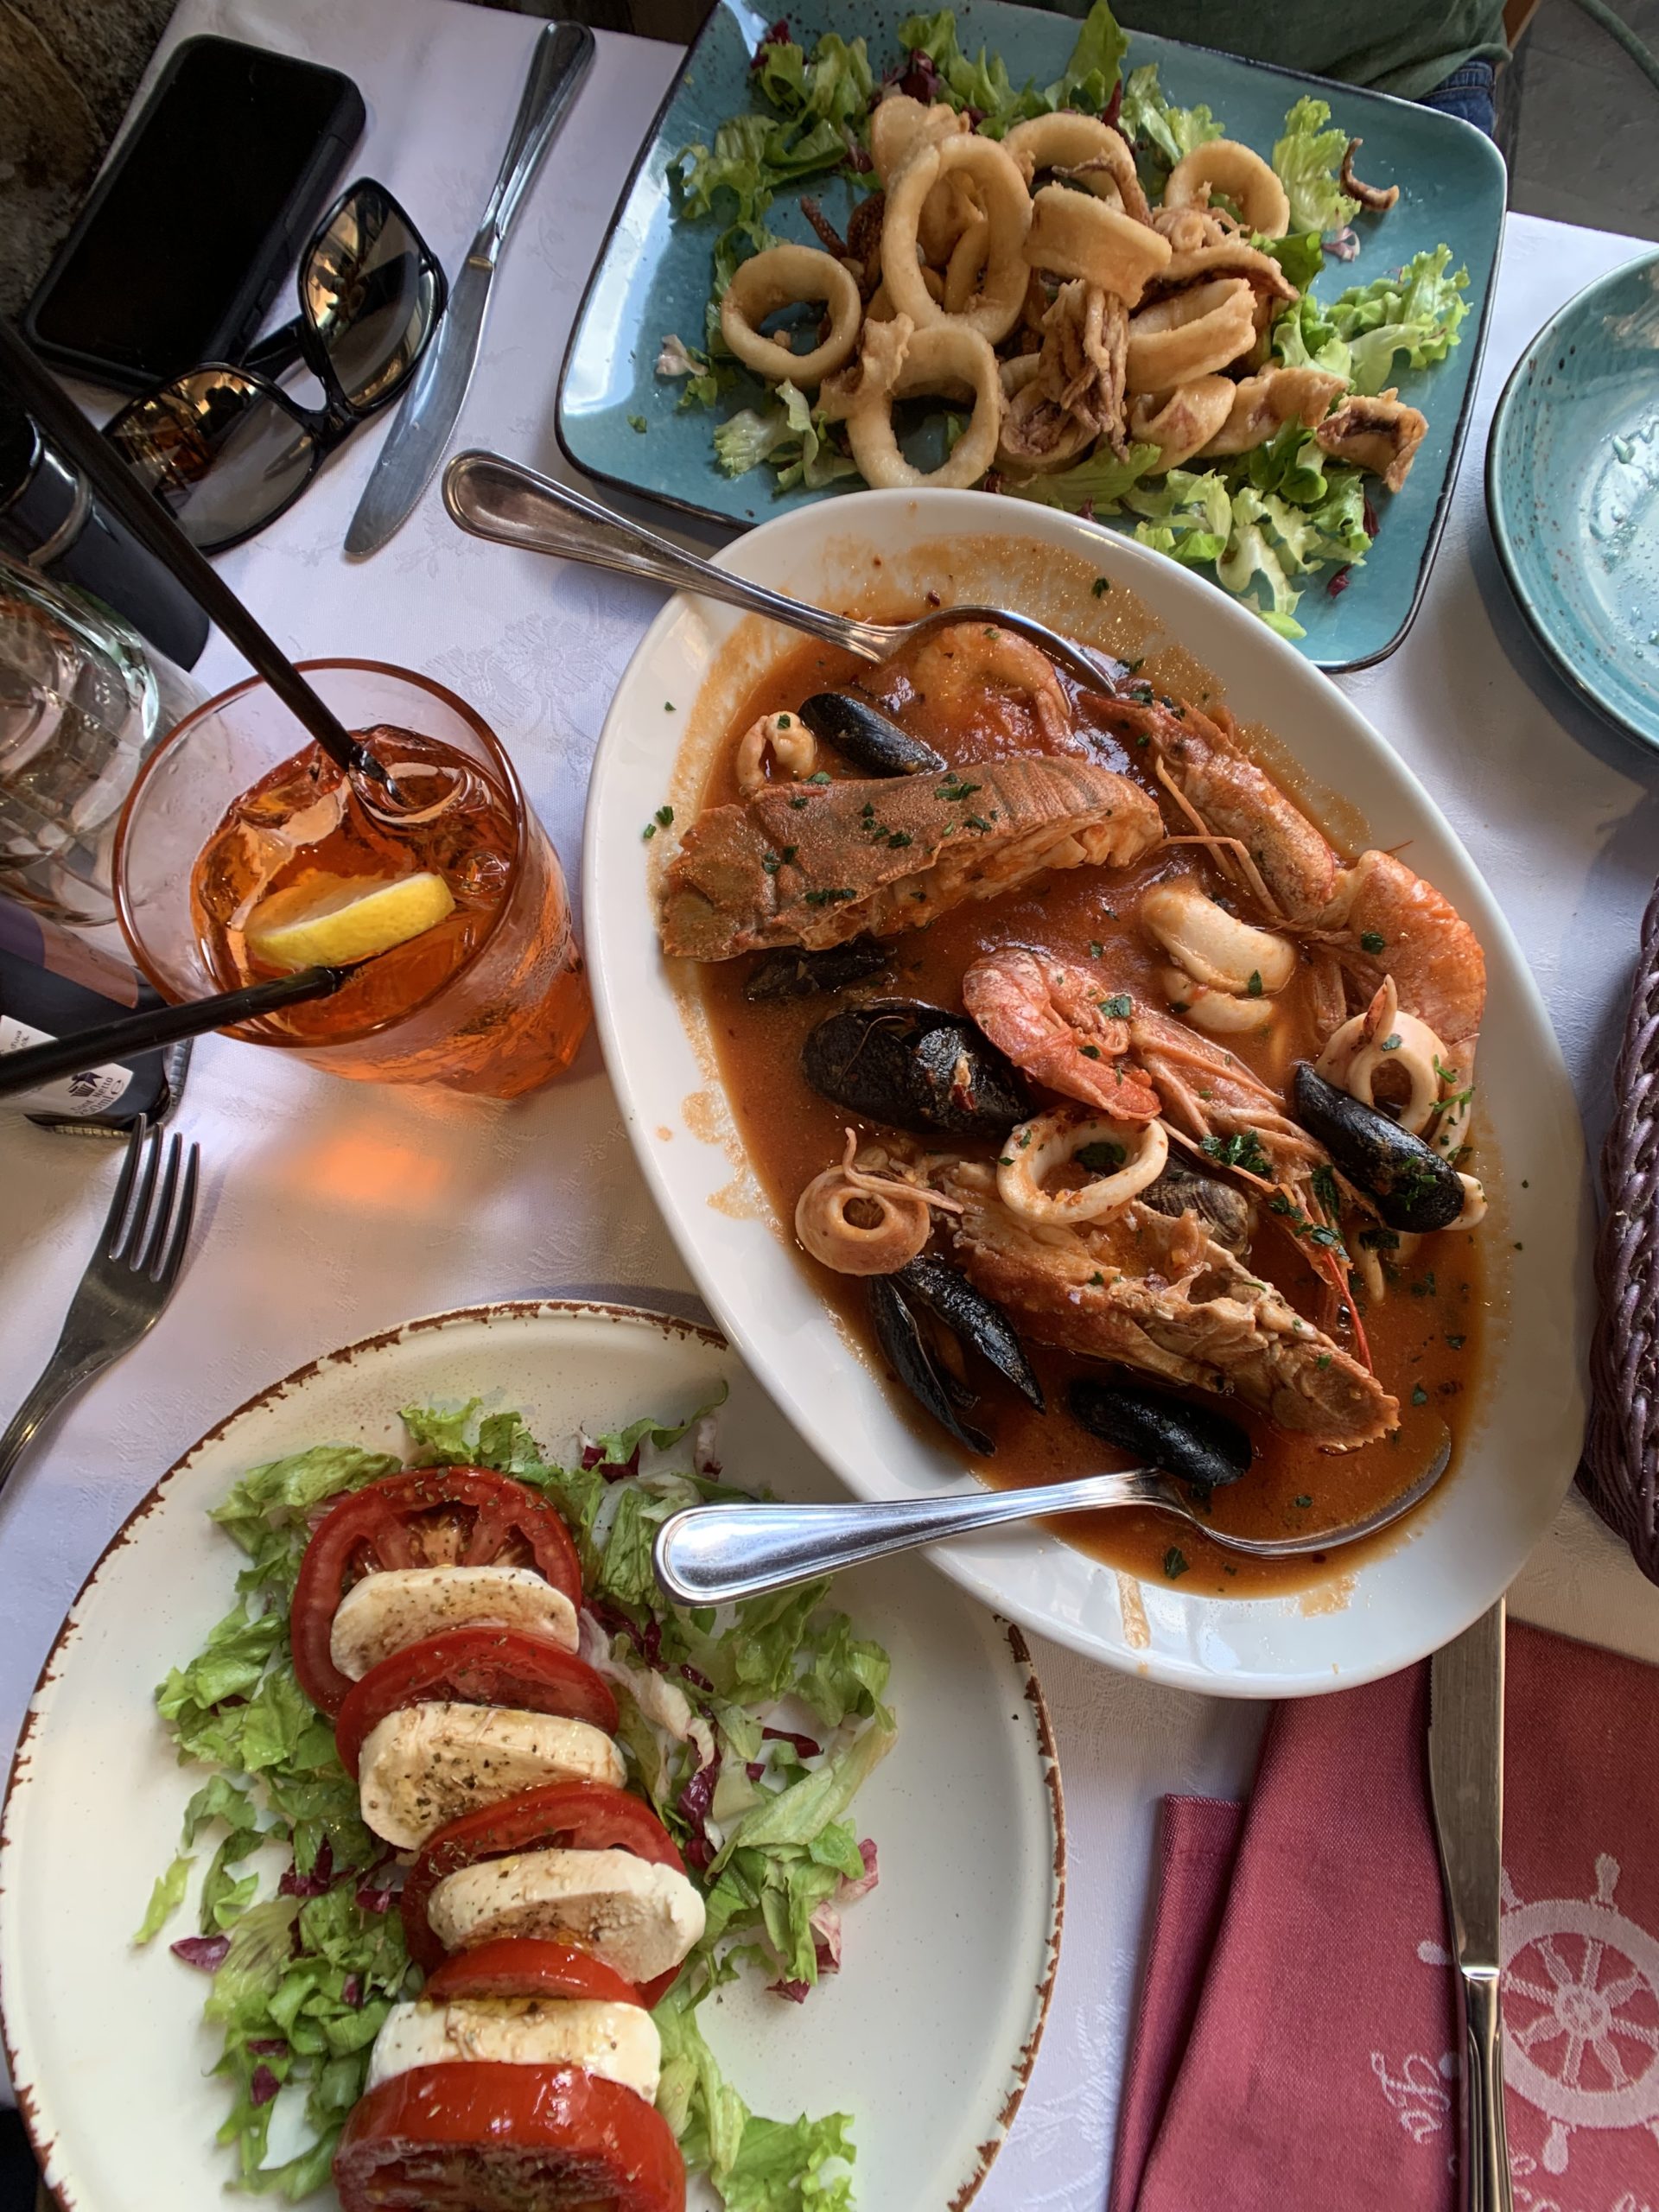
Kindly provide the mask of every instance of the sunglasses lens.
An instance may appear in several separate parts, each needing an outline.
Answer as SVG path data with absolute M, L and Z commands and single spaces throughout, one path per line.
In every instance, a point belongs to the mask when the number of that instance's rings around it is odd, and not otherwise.
M 315 443 L 309 431 L 264 387 L 232 368 L 204 368 L 127 407 L 109 427 L 109 436 L 135 472 L 162 499 L 190 540 L 201 550 L 210 550 L 259 527 L 296 494 L 316 464 Z
M 367 186 L 353 194 L 338 212 L 309 257 L 301 279 L 305 311 L 326 350 L 346 399 L 357 410 L 368 410 L 391 396 L 414 367 L 439 308 L 440 273 L 426 248 L 393 203 L 379 191 Z

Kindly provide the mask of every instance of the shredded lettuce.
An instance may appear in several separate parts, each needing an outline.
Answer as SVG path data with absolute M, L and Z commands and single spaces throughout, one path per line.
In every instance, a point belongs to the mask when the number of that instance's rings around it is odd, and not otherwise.
M 1131 72 L 1125 84 L 1118 124 L 1134 148 L 1143 184 L 1150 194 L 1160 193 L 1170 170 L 1197 146 L 1224 136 L 1222 128 L 1205 105 L 1183 110 L 1172 105 L 1162 93 L 1157 65 L 1147 65 Z
M 1323 241 L 1316 229 L 1303 232 L 1293 231 L 1280 238 L 1271 238 L 1260 233 L 1251 233 L 1250 245 L 1276 261 L 1291 283 L 1305 293 L 1323 270 L 1325 257 Z
M 791 384 L 785 380 L 762 409 L 742 409 L 714 430 L 714 444 L 721 466 L 728 475 L 740 475 L 766 461 L 776 469 L 780 491 L 799 485 L 811 490 L 858 473 L 856 463 L 836 449 L 821 417 L 815 417 L 804 396 Z
M 1338 331 L 1330 309 L 1306 290 L 1299 300 L 1287 304 L 1274 320 L 1271 333 L 1271 351 L 1277 360 L 1288 367 L 1311 366 L 1348 380 L 1351 373 L 1351 350 Z
M 1289 200 L 1291 230 L 1330 235 L 1341 231 L 1358 210 L 1358 202 L 1341 191 L 1338 171 L 1349 142 L 1345 132 L 1330 127 L 1331 109 L 1325 101 L 1304 95 L 1286 114 L 1282 134 L 1274 146 L 1270 163 L 1284 185 Z
M 1231 509 L 1227 487 L 1218 470 L 1198 473 L 1176 468 L 1128 493 L 1123 505 L 1140 518 L 1133 532 L 1137 541 L 1188 565 L 1217 561 L 1226 550 L 1231 527 Z
M 863 37 L 848 43 L 833 32 L 821 35 L 809 58 L 797 41 L 767 38 L 756 54 L 753 73 L 755 84 L 780 114 L 795 124 L 806 126 L 826 122 L 842 130 L 862 122 L 874 93 L 874 79 Z M 844 135 L 841 142 L 843 158 L 847 145 Z
M 1159 448 L 1148 444 L 1132 445 L 1122 459 L 1103 441 L 1095 452 L 1068 469 L 1037 475 L 1024 482 L 1004 486 L 1009 494 L 1077 512 L 1109 513 L 1119 511 L 1126 495 L 1157 461 Z
M 566 1465 L 549 1462 L 518 1413 L 486 1413 L 478 1402 L 404 1409 L 414 1461 L 490 1465 L 551 1497 L 573 1531 L 584 1571 L 583 1649 L 617 1689 L 620 1739 L 634 1775 L 707 1885 L 707 1931 L 657 2013 L 665 2057 L 660 2102 L 694 2170 L 708 2171 L 728 2212 L 850 2212 L 851 2125 L 844 2114 L 784 2122 L 753 2114 L 721 2078 L 695 2020 L 697 2004 L 747 1966 L 758 1966 L 797 1999 L 839 1962 L 841 1906 L 874 1880 L 874 1851 L 845 1817 L 859 1787 L 894 1742 L 885 1652 L 824 1604 L 827 1580 L 716 1611 L 681 1612 L 660 1599 L 650 1562 L 656 1529 L 679 1506 L 744 1496 L 720 1480 L 710 1454 L 712 1405 L 670 1423 L 650 1416 L 587 1442 Z M 287 1609 L 315 1508 L 404 1464 L 391 1455 L 330 1445 L 254 1468 L 213 1514 L 246 1555 L 233 1607 L 156 1694 L 181 1753 L 213 1770 L 186 1806 L 179 1853 L 156 1885 L 135 1941 L 148 1943 L 183 1904 L 203 1835 L 218 1837 L 199 1891 L 199 1932 L 175 1946 L 183 1961 L 212 1974 L 204 2016 L 219 2029 L 231 2105 L 218 2139 L 234 2149 L 242 2188 L 298 2199 L 326 2183 L 340 2126 L 362 2091 L 373 2037 L 410 1979 L 387 1852 L 359 1819 L 357 1789 L 338 1762 L 331 1729 L 300 1692 L 289 1653 Z M 272 2115 L 283 2098 L 299 2104 L 305 2125 L 295 2155 L 268 2164 Z M 768 1725 L 772 1716 L 811 1719 L 820 1738 Z M 267 1851 L 285 1870 L 270 1896 Z
M 1417 255 L 1404 269 L 1365 286 L 1349 288 L 1329 309 L 1331 323 L 1350 349 L 1353 386 L 1363 394 L 1377 393 L 1391 382 L 1394 357 L 1403 351 L 1411 367 L 1421 368 L 1440 361 L 1460 340 L 1459 329 L 1469 309 L 1462 295 L 1470 283 L 1466 267 L 1449 275 L 1451 246 L 1443 244 Z
M 1293 619 L 1300 594 L 1290 584 L 1273 539 L 1272 514 L 1262 496 L 1247 485 L 1236 493 L 1231 502 L 1233 525 L 1229 545 L 1216 564 L 1223 584 L 1287 637 L 1306 634 Z M 1253 595 L 1250 588 L 1259 575 L 1268 594 L 1265 606 Z
M 1099 115 L 1109 105 L 1119 81 L 1119 69 L 1128 43 L 1105 0 L 1094 0 L 1062 77 L 1043 90 L 1028 82 L 1016 89 L 1000 55 L 988 56 L 983 46 L 971 60 L 960 44 L 953 10 L 908 16 L 899 27 L 898 44 L 908 55 L 925 55 L 938 75 L 938 94 L 956 108 L 974 110 L 986 135 L 999 137 L 1017 121 L 1068 107 Z

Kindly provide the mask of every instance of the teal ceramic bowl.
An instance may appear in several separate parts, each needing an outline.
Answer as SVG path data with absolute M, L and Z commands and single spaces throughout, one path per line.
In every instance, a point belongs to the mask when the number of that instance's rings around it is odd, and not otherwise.
M 1659 749 L 1659 254 L 1649 254 L 1609 274 L 1578 295 L 1541 331 L 1517 365 L 1499 400 L 1487 451 L 1486 499 L 1497 550 L 1515 597 L 1542 646 L 1568 683 L 1595 709 L 1645 744 Z
M 1505 198 L 1504 164 L 1492 143 L 1464 121 L 1370 91 L 1331 85 L 1135 32 L 1124 67 L 1157 62 L 1165 92 L 1180 105 L 1207 104 L 1228 133 L 1266 151 L 1280 133 L 1287 110 L 1306 92 L 1332 101 L 1334 123 L 1365 141 L 1360 174 L 1401 188 L 1400 203 L 1384 218 L 1361 217 L 1357 258 L 1328 264 L 1317 289 L 1325 298 L 1395 269 L 1444 239 L 1470 275 L 1461 342 L 1443 363 L 1416 371 L 1396 360 L 1401 397 L 1427 414 L 1430 429 L 1402 491 L 1373 494 L 1382 524 L 1371 553 L 1335 597 L 1316 578 L 1296 611 L 1307 632 L 1298 650 L 1327 670 L 1358 668 L 1396 646 L 1420 605 L 1449 507 L 1491 308 Z M 701 340 L 717 222 L 676 222 L 668 170 L 680 148 L 710 141 L 722 119 L 749 108 L 751 56 L 779 7 L 718 0 L 669 92 L 624 194 L 579 315 L 557 394 L 556 433 L 568 460 L 590 478 L 739 530 L 818 499 L 862 496 L 859 491 L 778 492 L 764 468 L 732 479 L 716 466 L 709 413 L 679 409 L 681 388 L 653 373 L 665 334 Z M 982 43 L 1004 58 L 1013 79 L 1049 81 L 1063 69 L 1078 31 L 1074 17 L 994 0 L 955 0 L 959 35 L 970 52 Z M 891 54 L 912 0 L 804 0 L 787 16 L 792 33 L 810 42 L 823 31 L 865 36 L 880 67 Z M 797 195 L 780 194 L 766 219 L 780 236 L 814 242 Z M 825 213 L 842 224 L 855 201 L 843 181 L 817 181 Z M 720 415 L 762 400 L 762 388 L 740 377 Z

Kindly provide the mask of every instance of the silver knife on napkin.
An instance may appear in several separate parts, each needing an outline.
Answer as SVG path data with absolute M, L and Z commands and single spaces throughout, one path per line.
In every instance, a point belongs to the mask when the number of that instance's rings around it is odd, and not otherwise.
M 594 54 L 592 31 L 580 24 L 550 23 L 539 34 L 508 146 L 482 219 L 454 285 L 435 339 L 398 410 L 344 540 L 346 554 L 359 557 L 380 550 L 403 524 L 431 480 L 459 416 L 475 364 L 496 264 L 517 211 Z
M 1504 2115 L 1500 1997 L 1500 1948 L 1505 1605 L 1502 1600 L 1431 1659 L 1428 1758 L 1432 1802 L 1459 1986 L 1463 2024 L 1461 2200 L 1466 2212 L 1511 2212 L 1512 2200 Z

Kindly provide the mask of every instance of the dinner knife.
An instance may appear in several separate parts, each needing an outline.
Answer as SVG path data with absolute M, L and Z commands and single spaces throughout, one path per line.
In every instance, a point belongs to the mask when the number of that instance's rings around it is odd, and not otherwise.
M 513 129 L 483 218 L 454 283 L 435 338 L 401 405 L 352 519 L 344 544 L 348 556 L 365 556 L 379 550 L 401 527 L 435 474 L 464 402 L 478 353 L 495 267 L 517 212 L 594 56 L 593 32 L 579 23 L 549 23 L 537 37 Z
M 1431 1659 L 1428 1760 L 1433 1808 L 1459 1978 L 1463 2027 L 1461 2177 L 1464 2212 L 1512 2212 L 1503 2097 L 1500 1993 L 1500 1946 L 1505 1605 L 1499 1603 Z

